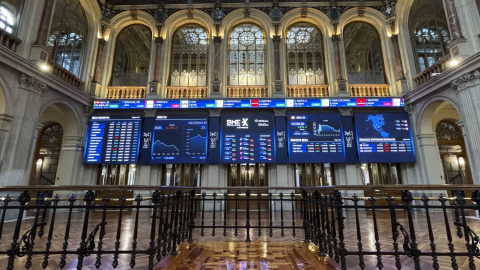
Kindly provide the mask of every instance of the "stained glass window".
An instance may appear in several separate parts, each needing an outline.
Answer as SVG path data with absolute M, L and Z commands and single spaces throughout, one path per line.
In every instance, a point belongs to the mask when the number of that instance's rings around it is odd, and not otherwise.
M 172 61 L 170 80 L 170 86 L 206 86 L 207 82 L 208 59 L 208 34 L 205 29 L 197 25 L 189 24 L 178 29 L 173 36 L 172 49 Z
M 323 50 L 323 43 L 321 33 L 313 26 L 307 23 L 300 23 L 294 25 L 287 30 L 286 38 L 287 50 L 288 81 L 289 85 L 310 85 L 325 84 Z
M 228 39 L 229 81 L 229 85 L 266 85 L 265 70 L 265 51 L 266 47 L 265 34 L 258 26 L 251 24 L 242 24 L 235 27 L 231 32 Z

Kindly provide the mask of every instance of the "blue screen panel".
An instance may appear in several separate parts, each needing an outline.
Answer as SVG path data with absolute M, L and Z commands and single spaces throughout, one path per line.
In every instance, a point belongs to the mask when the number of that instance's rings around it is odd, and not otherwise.
M 345 163 L 344 142 L 341 114 L 291 114 L 287 116 L 289 155 L 289 163 Z
M 221 163 L 276 163 L 274 127 L 275 121 L 273 114 L 226 114 L 221 115 Z
M 207 116 L 200 118 L 192 118 L 189 116 L 184 118 L 180 115 L 171 115 L 167 116 L 157 116 L 153 123 L 152 142 L 150 152 L 150 164 L 175 164 L 179 163 L 190 164 L 197 164 L 206 163 L 207 155 L 208 120 Z
M 141 128 L 141 124 L 142 120 L 141 116 L 135 116 L 129 115 L 127 116 L 117 115 L 115 116 L 92 116 L 88 126 L 83 162 L 86 164 L 135 164 L 138 160 L 139 143 Z
M 409 117 L 407 113 L 354 113 L 355 122 L 358 154 L 360 163 L 375 163 L 379 162 L 383 163 L 396 162 L 414 162 L 416 161 L 413 141 L 409 121 Z

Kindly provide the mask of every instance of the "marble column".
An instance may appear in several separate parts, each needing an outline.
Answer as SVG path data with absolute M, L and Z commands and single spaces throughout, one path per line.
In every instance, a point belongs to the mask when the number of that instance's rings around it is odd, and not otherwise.
M 392 35 L 391 39 L 393 46 L 395 58 L 395 64 L 396 70 L 397 80 L 401 80 L 405 79 L 405 73 L 404 75 L 403 65 L 400 52 L 398 40 L 398 35 Z
M 282 86 L 283 82 L 281 79 L 280 57 L 280 48 L 281 36 L 279 35 L 275 35 L 274 37 L 273 35 L 274 55 L 274 93 L 278 94 L 282 93 Z
M 347 82 L 342 76 L 342 66 L 340 53 L 340 46 L 341 36 L 339 35 L 333 35 L 332 38 L 333 43 L 334 47 L 334 55 L 336 72 L 336 76 L 335 89 L 339 97 L 340 96 L 350 96 L 349 92 L 347 88 Z M 328 91 L 330 91 L 330 95 L 332 95 L 331 90 Z
M 93 80 L 94 83 L 100 83 L 100 79 L 102 74 L 103 66 L 103 55 L 105 43 L 105 40 L 103 39 L 99 39 L 98 42 L 98 46 L 96 58 Z
M 219 96 L 221 91 L 220 92 L 221 87 L 220 72 L 221 69 L 220 64 L 220 49 L 222 40 L 222 36 L 215 36 L 214 39 L 214 79 L 212 83 L 212 95 L 215 96 Z
M 46 45 L 51 20 L 53 13 L 54 8 L 55 0 L 45 0 L 45 4 L 43 10 L 39 28 L 36 41 L 35 43 L 37 44 Z
M 149 82 L 149 88 L 147 96 L 147 98 L 157 98 L 159 94 L 160 86 L 160 84 L 161 62 L 163 41 L 164 41 L 162 37 L 155 37 L 155 45 L 154 49 L 155 57 L 153 80 L 153 81 Z
M 459 21 L 456 8 L 455 5 L 455 0 L 443 0 L 448 21 L 451 35 L 452 35 L 452 40 L 457 40 L 455 39 L 463 38 L 463 35 Z

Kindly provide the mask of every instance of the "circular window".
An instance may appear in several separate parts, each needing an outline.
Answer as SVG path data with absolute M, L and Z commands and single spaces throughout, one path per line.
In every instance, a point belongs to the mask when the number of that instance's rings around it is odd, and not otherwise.
M 296 36 L 296 42 L 300 44 L 306 44 L 310 42 L 311 40 L 311 34 L 306 31 L 302 31 L 304 30 L 300 31 L 299 31 Z
M 240 43 L 240 44 L 244 46 L 250 46 L 254 44 L 255 40 L 255 35 L 251 32 L 244 32 L 239 35 Z

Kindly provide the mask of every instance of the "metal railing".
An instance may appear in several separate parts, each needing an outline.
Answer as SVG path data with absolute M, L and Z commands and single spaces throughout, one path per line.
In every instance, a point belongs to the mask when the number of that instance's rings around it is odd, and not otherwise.
M 167 255 L 176 255 L 178 246 L 185 241 L 191 241 L 198 237 L 241 237 L 246 241 L 296 237 L 319 246 L 319 255 L 328 258 L 340 268 L 376 266 L 380 269 L 387 266 L 399 269 L 422 269 L 428 264 L 435 269 L 445 268 L 445 256 L 449 262 L 448 268 L 462 269 L 458 261 L 467 259 L 469 269 L 474 269 L 480 255 L 479 238 L 476 233 L 480 228 L 479 222 L 470 216 L 480 216 L 480 193 L 478 186 L 456 185 L 420 186 L 387 185 L 383 186 L 337 186 L 304 188 L 286 187 L 249 187 L 203 188 L 143 186 L 44 186 L 0 188 L 2 194 L 20 192 L 18 198 L 7 195 L 0 199 L 0 261 L 6 265 L 6 269 L 22 268 L 31 269 L 33 261 L 42 261 L 42 268 L 47 268 L 53 262 L 60 267 L 81 269 L 89 256 L 94 256 L 95 266 L 101 269 L 107 260 L 114 267 L 124 264 L 134 267 L 153 269 L 154 265 Z M 131 198 L 96 198 L 93 190 L 132 190 L 150 195 Z M 71 195 L 30 198 L 38 190 Z M 401 191 L 401 196 L 374 197 L 362 197 L 362 193 L 374 193 L 379 191 L 383 194 L 394 194 Z M 439 194 L 454 191 L 457 197 L 450 197 Z M 461 191 L 465 194 L 471 192 L 471 198 L 464 198 Z

